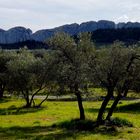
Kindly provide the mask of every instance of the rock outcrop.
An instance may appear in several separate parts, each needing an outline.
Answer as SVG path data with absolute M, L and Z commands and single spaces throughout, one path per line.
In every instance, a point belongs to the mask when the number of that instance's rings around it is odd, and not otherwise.
M 76 23 L 70 24 L 65 25 L 51 29 L 40 30 L 34 33 L 29 29 L 27 29 L 23 27 L 15 27 L 10 29 L 6 31 L 2 29 L 0 29 L 0 44 L 11 44 L 26 41 L 30 40 L 42 42 L 54 35 L 57 32 L 65 32 L 71 35 L 75 35 L 81 32 L 92 32 L 96 30 L 103 29 L 119 29 L 126 28 L 140 28 L 140 23 L 136 22 L 132 23 L 134 22 L 121 23 L 115 24 L 114 22 L 105 20 L 101 20 L 97 22 L 93 21 L 85 22 L 80 24 L 80 25 Z
M 121 22 L 123 23 L 118 23 L 117 26 L 117 28 L 126 28 L 124 29 L 131 28 L 140 28 L 140 23 L 136 22 L 126 22 L 128 23 Z
M 81 25 L 74 23 L 75 24 L 64 25 L 59 27 L 53 28 L 55 29 L 42 30 L 38 31 L 33 34 L 31 38 L 34 40 L 39 41 L 43 41 L 47 39 L 53 35 L 57 32 L 65 32 L 71 35 L 75 35 L 81 32 L 90 32 L 94 31 L 98 29 L 114 29 L 115 27 L 115 23 L 111 21 L 101 20 L 97 22 L 93 21 L 87 22 L 80 24 Z
M 101 20 L 99 21 L 98 21 L 97 25 L 98 29 L 114 29 L 115 27 L 115 23 L 111 21 Z
M 7 31 L 0 29 L 0 44 L 10 44 L 14 43 L 21 42 L 28 40 L 32 39 L 31 38 L 32 32 L 30 29 L 27 29 L 23 27 L 15 27 L 13 28 L 12 28 Z

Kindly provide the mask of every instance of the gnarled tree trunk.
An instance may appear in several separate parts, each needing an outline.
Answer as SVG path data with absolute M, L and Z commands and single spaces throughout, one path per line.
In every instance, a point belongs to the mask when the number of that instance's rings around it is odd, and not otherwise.
M 80 91 L 79 92 L 77 85 L 75 88 L 75 94 L 77 98 L 78 104 L 80 115 L 80 120 L 85 120 L 85 116 L 84 109 L 82 102 L 82 99 Z
M 110 121 L 112 115 L 114 111 L 117 106 L 118 102 L 121 100 L 122 96 L 120 93 L 119 93 L 115 100 L 114 101 L 110 109 L 109 110 L 108 114 L 106 118 L 106 120 Z
M 37 107 L 41 107 L 42 104 L 48 99 L 49 95 L 49 94 L 36 106 Z
M 111 117 L 113 114 L 113 113 L 117 106 L 119 102 L 122 98 L 127 96 L 128 91 L 128 87 L 125 87 L 125 83 L 120 93 L 119 92 L 113 103 L 110 109 L 109 110 L 108 114 L 106 118 L 106 120 L 110 121 Z
M 78 104 L 79 109 L 80 113 L 80 120 L 85 120 L 85 115 L 83 106 L 82 101 L 82 99 L 80 93 L 76 93 Z
M 29 97 L 28 95 L 25 99 L 26 103 L 25 107 L 28 108 L 30 108 L 32 104 L 32 103 L 29 98 Z
M 103 117 L 106 107 L 108 104 L 110 100 L 113 95 L 114 88 L 108 88 L 107 96 L 105 98 L 99 110 L 99 112 L 97 118 L 97 124 L 102 124 L 103 122 Z
M 3 98 L 5 86 L 4 84 L 0 84 L 0 99 Z

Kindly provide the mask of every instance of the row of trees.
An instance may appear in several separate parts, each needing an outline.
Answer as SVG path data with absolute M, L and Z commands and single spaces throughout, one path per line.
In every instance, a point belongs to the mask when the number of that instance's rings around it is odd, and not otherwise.
M 107 48 L 96 49 L 91 39 L 90 34 L 86 33 L 79 35 L 77 39 L 75 40 L 68 35 L 64 33 L 57 34 L 46 43 L 49 44 L 49 49 L 45 51 L 36 52 L 32 52 L 26 49 L 22 49 L 17 52 L 15 51 L 2 51 L 1 49 L 0 56 L 0 97 L 2 97 L 4 90 L 8 91 L 11 93 L 15 92 L 22 95 L 26 102 L 26 107 L 39 106 L 48 98 L 49 94 L 58 92 L 61 93 L 69 92 L 74 94 L 77 98 L 78 106 L 80 114 L 80 119 L 84 121 L 85 117 L 84 108 L 82 102 L 82 95 L 88 93 L 88 86 L 105 88 L 107 92 L 105 97 L 99 110 L 97 118 L 97 124 L 101 124 L 106 120 L 110 120 L 111 117 L 118 103 L 122 98 L 127 96 L 127 94 L 130 89 L 139 92 L 140 80 L 140 73 L 139 75 L 140 67 L 140 51 L 138 46 L 125 47 L 123 43 L 116 42 Z M 37 105 L 34 100 L 35 96 L 41 92 L 46 92 L 46 98 Z M 109 102 L 114 95 L 115 92 L 117 95 L 106 117 L 104 115 L 106 108 Z

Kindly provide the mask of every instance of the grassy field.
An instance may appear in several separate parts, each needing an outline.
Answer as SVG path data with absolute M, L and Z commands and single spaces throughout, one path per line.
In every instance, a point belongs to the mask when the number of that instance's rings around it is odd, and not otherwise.
M 57 101 L 45 102 L 42 107 L 43 108 L 37 109 L 34 108 L 30 109 L 21 109 L 20 107 L 24 105 L 24 100 L 8 99 L 4 100 L 0 101 L 0 140 L 16 140 L 16 139 L 20 140 L 24 139 L 31 140 L 73 140 L 73 139 L 80 140 L 111 140 L 109 139 L 116 140 L 140 140 L 140 101 L 121 101 L 118 108 L 115 113 L 113 117 L 118 117 L 123 119 L 127 119 L 129 121 L 133 123 L 134 127 L 117 127 L 115 132 L 110 131 L 103 128 L 99 128 L 94 130 L 89 131 L 85 131 L 69 130 L 64 128 L 58 127 L 54 124 L 64 123 L 65 121 L 70 122 L 70 120 L 74 119 L 79 117 L 79 114 L 77 106 L 77 102 L 74 101 L 70 102 L 61 102 Z M 95 120 L 97 115 L 98 110 L 101 104 L 101 101 L 97 101 L 87 102 L 85 100 L 84 105 L 86 115 L 86 119 Z

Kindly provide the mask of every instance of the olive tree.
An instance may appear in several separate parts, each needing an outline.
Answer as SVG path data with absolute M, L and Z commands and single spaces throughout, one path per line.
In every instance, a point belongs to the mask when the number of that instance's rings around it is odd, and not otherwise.
M 8 71 L 9 80 L 8 85 L 8 90 L 13 91 L 15 91 L 21 94 L 25 100 L 26 102 L 25 108 L 26 107 L 31 107 L 33 104 L 35 107 L 34 97 L 44 89 L 45 89 L 47 84 L 46 81 L 47 74 L 46 67 L 44 61 L 40 58 L 35 58 L 35 57 L 31 52 L 26 49 L 22 49 L 16 54 L 16 58 L 14 59 L 9 61 L 7 65 Z
M 107 93 L 102 103 L 98 113 L 97 120 L 97 124 L 104 122 L 103 119 L 106 107 L 113 96 L 114 95 L 114 91 L 119 81 L 122 80 L 122 77 L 126 71 L 126 68 L 128 64 L 130 58 L 128 51 L 129 53 L 129 49 L 125 47 L 122 43 L 118 42 L 116 42 L 109 48 L 103 48 L 101 49 L 96 51 L 96 58 L 92 60 L 91 61 L 90 67 L 91 69 L 91 81 L 94 83 L 107 90 Z
M 2 98 L 4 94 L 4 92 L 6 88 L 8 78 L 7 77 L 7 66 L 6 66 L 8 62 L 14 58 L 15 52 L 14 51 L 12 52 L 1 50 L 0 51 L 0 98 Z
M 119 80 L 116 86 L 117 95 L 107 115 L 106 120 L 110 120 L 116 107 L 117 107 L 117 105 L 121 99 L 127 96 L 128 92 L 130 89 L 135 91 L 139 91 L 138 89 L 140 85 L 139 84 L 140 77 L 139 73 L 140 69 L 140 51 L 137 50 L 133 48 L 129 48 L 128 51 L 126 50 L 128 53 L 127 52 L 128 59 L 126 60 L 126 64 L 124 68 L 124 73 L 121 75 L 120 76 Z M 123 51 L 122 53 L 124 53 Z
M 87 77 L 88 69 L 88 60 L 90 59 L 90 55 L 93 51 L 94 53 L 93 45 L 90 40 L 90 36 L 88 33 L 79 35 L 79 38 L 76 44 L 75 40 L 67 34 L 63 33 L 57 33 L 54 37 L 50 39 L 48 43 L 52 51 L 54 56 L 53 56 L 56 69 L 55 74 L 56 72 L 56 80 L 61 90 L 59 91 L 68 90 L 68 88 L 71 92 L 75 94 L 77 98 L 80 115 L 80 119 L 83 120 L 85 119 L 84 106 L 83 108 L 82 99 L 82 94 L 84 90 L 82 89 L 87 85 L 88 81 L 88 75 Z

